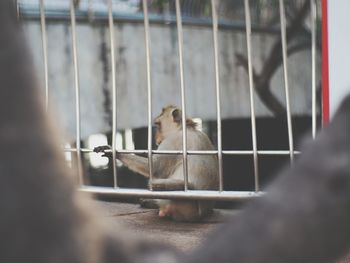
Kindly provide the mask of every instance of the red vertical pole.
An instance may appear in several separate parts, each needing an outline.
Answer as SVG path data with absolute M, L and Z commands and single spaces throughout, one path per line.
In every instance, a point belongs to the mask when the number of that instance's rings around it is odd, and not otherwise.
M 323 126 L 327 125 L 329 121 L 329 73 L 328 40 L 328 0 L 322 0 L 322 120 Z

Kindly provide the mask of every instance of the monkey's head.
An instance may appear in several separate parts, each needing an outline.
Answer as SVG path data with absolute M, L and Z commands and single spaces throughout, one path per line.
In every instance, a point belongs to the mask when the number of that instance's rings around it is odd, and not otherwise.
M 163 107 L 161 114 L 155 119 L 154 123 L 156 127 L 156 136 L 155 134 L 156 144 L 158 145 L 168 136 L 174 132 L 178 131 L 181 129 L 182 125 L 182 111 L 178 107 L 171 105 L 168 106 L 164 108 Z M 189 128 L 196 128 L 196 123 L 191 119 L 186 119 L 186 126 Z

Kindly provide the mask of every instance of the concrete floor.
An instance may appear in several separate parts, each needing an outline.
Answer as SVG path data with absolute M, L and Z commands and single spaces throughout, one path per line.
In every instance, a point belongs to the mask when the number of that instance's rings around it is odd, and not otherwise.
M 158 217 L 157 210 L 141 208 L 138 204 L 98 201 L 94 201 L 96 206 L 100 209 L 101 217 L 108 217 L 112 223 L 124 226 L 124 227 L 138 236 L 145 237 L 149 239 L 164 242 L 172 245 L 185 252 L 191 251 L 201 244 L 202 240 L 221 223 L 224 222 L 227 216 L 231 216 L 238 212 L 234 210 L 221 210 L 216 209 L 213 214 L 202 222 L 198 223 L 184 223 L 176 222 Z
M 138 204 L 134 204 L 117 202 L 94 201 L 95 205 L 99 210 L 100 216 L 105 219 L 108 218 L 111 222 L 126 229 L 139 237 L 145 237 L 151 240 L 160 241 L 172 245 L 185 252 L 189 252 L 199 246 L 204 239 L 208 236 L 208 234 L 225 221 L 228 216 L 235 216 L 240 210 L 231 210 L 215 209 L 214 214 L 202 222 L 198 223 L 181 223 L 159 218 L 157 214 L 157 210 L 141 208 Z M 350 263 L 350 255 L 349 255 L 337 263 Z

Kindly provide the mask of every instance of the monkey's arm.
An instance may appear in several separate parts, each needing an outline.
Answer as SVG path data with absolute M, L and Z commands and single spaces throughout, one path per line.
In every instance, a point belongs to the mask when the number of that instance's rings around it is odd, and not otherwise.
M 148 158 L 147 160 L 147 158 L 136 155 L 124 154 L 119 154 L 117 155 L 117 159 L 118 159 L 131 170 L 140 174 L 147 178 L 149 178 Z
M 131 170 L 144 176 L 149 179 L 149 167 L 148 160 L 147 158 L 136 155 L 127 154 L 123 154 L 117 153 L 116 158 L 119 160 Z M 106 157 L 113 161 L 115 161 L 116 160 L 112 160 L 112 156 L 111 147 L 107 145 L 103 146 L 95 147 L 93 151 L 97 153 L 103 153 L 102 157 L 103 156 Z
M 122 154 L 118 153 L 116 157 L 119 160 L 131 170 L 140 174 L 149 179 L 149 166 L 147 158 L 136 155 L 126 154 Z M 153 190 L 167 191 L 168 190 L 183 190 L 185 185 L 184 180 L 168 178 L 164 179 L 153 179 L 150 183 Z M 111 147 L 107 145 L 105 146 L 94 147 L 94 152 L 99 153 L 103 153 L 103 156 L 110 158 L 112 161 L 112 154 L 110 151 Z M 193 184 L 189 182 L 187 187 L 190 189 L 194 189 Z M 153 159 L 157 159 L 156 155 Z

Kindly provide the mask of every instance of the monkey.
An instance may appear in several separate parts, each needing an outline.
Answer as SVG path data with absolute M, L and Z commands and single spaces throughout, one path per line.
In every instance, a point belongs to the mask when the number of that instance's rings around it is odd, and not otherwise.
M 62 156 L 58 142 L 52 134 L 57 132 L 45 111 L 39 95 L 31 60 L 25 47 L 25 40 L 13 9 L 13 0 L 1 0 L 0 5 L 0 197 L 0 262 L 54 263 L 59 262 L 98 262 L 102 263 L 115 262 L 131 263 L 138 262 L 172 262 L 176 263 L 213 262 L 224 262 L 256 263 L 279 262 L 289 263 L 302 262 L 316 262 L 320 263 L 335 262 L 345 254 L 350 246 L 350 236 L 348 231 L 350 216 L 350 96 L 346 97 L 328 127 L 320 131 L 315 141 L 307 140 L 302 149 L 303 154 L 297 159 L 291 168 L 286 167 L 279 176 L 266 190 L 264 195 L 252 201 L 236 216 L 220 226 L 198 249 L 185 255 L 173 248 L 166 245 L 133 238 L 116 226 L 112 228 L 98 219 L 88 205 L 89 197 L 78 195 Z
M 184 190 L 183 159 L 181 155 L 166 155 L 154 154 L 152 161 L 153 173 L 153 180 L 149 182 L 153 190 Z M 155 118 L 154 123 L 156 127 L 155 140 L 159 150 L 182 150 L 182 114 L 181 109 L 172 105 L 163 108 L 160 115 Z M 188 188 L 195 190 L 218 190 L 219 179 L 218 176 L 218 165 L 217 156 L 213 155 L 188 155 Z M 200 220 L 212 212 L 214 203 L 210 201 L 190 201 L 168 200 L 156 200 L 156 206 L 159 206 L 159 216 L 170 218 L 176 221 L 186 221 L 191 222 Z M 207 135 L 197 129 L 196 123 L 190 118 L 186 118 L 187 138 L 187 146 L 188 150 L 214 150 L 214 147 Z M 117 154 L 117 158 L 122 162 L 130 169 L 148 178 L 150 177 L 149 172 L 148 159 L 144 157 L 133 155 Z M 106 155 L 105 150 L 110 150 L 110 146 L 101 146 L 94 149 L 95 152 L 102 152 Z

